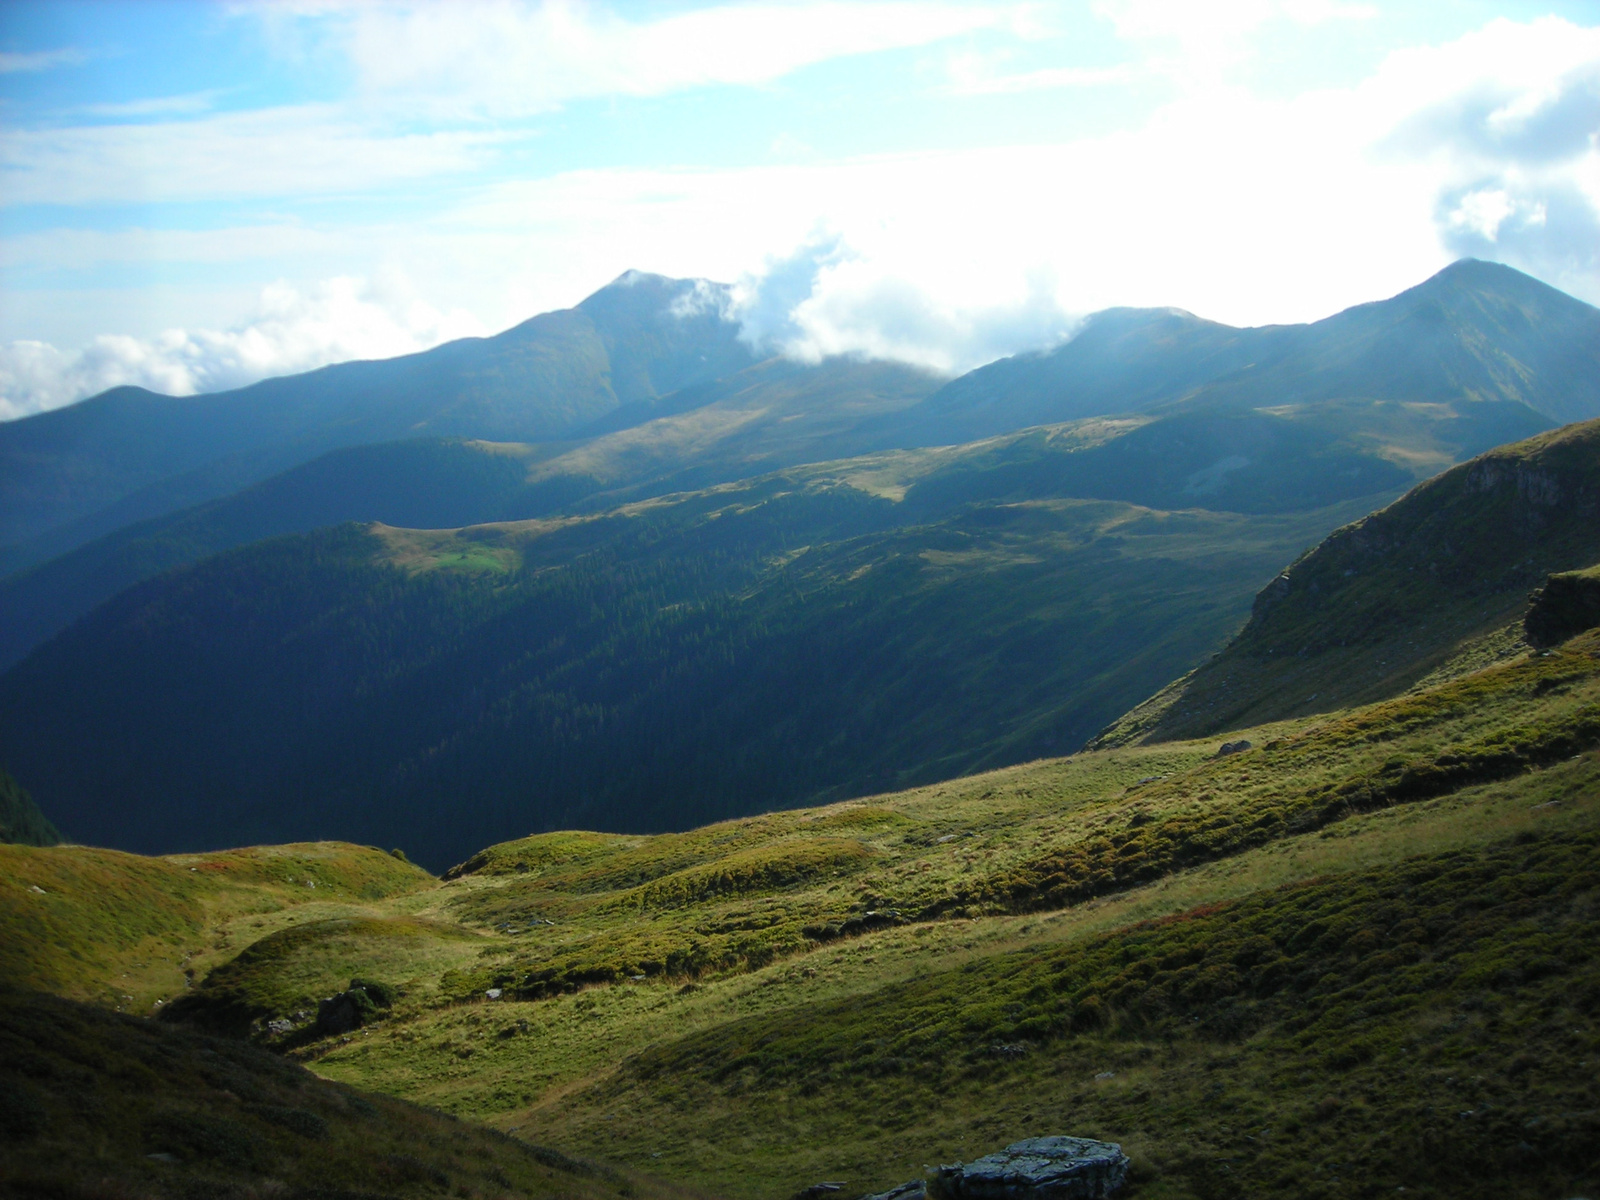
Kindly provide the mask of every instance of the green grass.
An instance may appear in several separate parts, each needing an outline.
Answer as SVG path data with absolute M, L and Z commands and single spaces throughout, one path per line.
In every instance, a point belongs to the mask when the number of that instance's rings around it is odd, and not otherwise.
M 190 1023 L 217 1032 L 261 1035 L 261 1021 L 293 1015 L 302 1027 L 316 1015 L 318 1001 L 345 989 L 352 976 L 374 979 L 421 1000 L 441 972 L 457 966 L 478 950 L 479 939 L 459 927 L 405 917 L 346 917 L 302 921 L 251 943 L 235 957 L 210 971 L 200 985 L 164 1007 L 162 1018 Z
M 821 1178 L 869 1191 L 1032 1134 L 1070 1131 L 1122 1140 L 1136 1160 L 1136 1198 L 1368 1194 L 1353 1165 L 1422 1196 L 1548 1196 L 1592 1189 L 1595 1092 L 1600 786 L 1600 630 L 1543 653 L 1520 653 L 1372 705 L 1245 730 L 1252 749 L 1218 758 L 1216 739 L 1106 749 L 815 809 L 775 812 L 669 835 L 545 834 L 488 847 L 436 882 L 386 854 L 349 847 L 267 849 L 167 861 L 76 849 L 6 850 L 21 863 L 55 862 L 60 892 L 87 895 L 71 874 L 116 871 L 129 913 L 154 906 L 210 955 L 178 1010 L 276 1043 L 326 1077 L 492 1123 L 533 1141 L 730 1197 L 778 1200 Z M 402 989 L 396 1006 L 359 1031 L 319 1040 L 308 1031 L 310 1005 L 360 974 Z M 266 1034 L 260 1022 L 283 1015 L 299 1024 L 289 1037 Z
M 364 1200 L 373 1196 L 483 1200 L 507 1196 L 585 1198 L 681 1195 L 671 1188 L 522 1142 L 476 1125 L 326 1081 L 266 1051 L 7 986 L 0 1000 L 0 1195 L 31 1200 L 112 1200 L 201 1196 L 248 1200 Z
M 0 973 L 13 983 L 142 1013 L 186 990 L 188 981 L 217 961 L 225 961 L 269 925 L 295 920 L 297 915 L 364 908 L 429 885 L 431 877 L 416 867 L 376 849 L 340 843 L 308 843 L 156 858 L 82 846 L 29 847 L 0 844 Z

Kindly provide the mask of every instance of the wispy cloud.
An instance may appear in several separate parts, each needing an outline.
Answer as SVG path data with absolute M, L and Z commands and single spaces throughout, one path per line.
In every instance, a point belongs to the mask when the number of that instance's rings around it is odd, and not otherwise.
M 4 203 L 73 205 L 142 202 L 193 202 L 244 197 L 307 196 L 373 191 L 399 181 L 443 176 L 480 169 L 496 148 L 522 135 L 479 128 L 411 132 L 362 118 L 360 113 L 335 105 L 310 105 L 215 115 L 195 120 L 14 130 L 0 144 L 0 192 Z
M 223 91 L 214 89 L 178 95 L 148 98 L 124 102 L 81 105 L 76 111 L 86 116 L 112 118 L 133 118 L 151 116 L 186 115 L 209 111 Z
M 73 48 L 61 48 L 51 50 L 31 52 L 0 52 L 0 74 L 20 72 L 36 72 L 48 70 L 61 66 L 79 65 L 87 61 L 88 57 L 83 51 Z

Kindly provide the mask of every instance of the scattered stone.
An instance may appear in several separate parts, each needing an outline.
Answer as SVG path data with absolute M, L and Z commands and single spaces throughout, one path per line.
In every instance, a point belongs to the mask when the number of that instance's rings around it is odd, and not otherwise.
M 927 1194 L 925 1180 L 914 1180 L 898 1186 L 888 1191 L 864 1197 L 861 1200 L 924 1200 Z
M 294 1022 L 286 1018 L 275 1018 L 266 1023 L 265 1028 L 271 1034 L 280 1036 L 292 1033 L 295 1027 Z
M 47 894 L 45 890 L 36 885 L 31 885 L 30 890 L 35 893 L 41 895 Z
M 503 989 L 499 988 L 491 988 L 485 991 L 485 996 L 491 1001 L 500 999 L 503 993 Z
M 956 840 L 960 836 L 956 834 L 948 834 L 940 837 L 936 840 L 938 844 L 943 844 Z
M 927 1194 L 934 1200 L 1101 1200 L 1114 1195 L 1125 1184 L 1129 1160 L 1117 1144 L 1067 1136 L 1029 1138 L 971 1163 L 940 1167 L 927 1184 Z
M 1160 780 L 1163 776 L 1155 775 L 1139 778 L 1134 786 L 1143 786 Z
M 793 1200 L 818 1200 L 822 1197 L 832 1195 L 841 1191 L 844 1184 L 837 1182 L 820 1182 L 802 1189 L 794 1194 Z
M 1252 749 L 1254 744 L 1245 738 L 1237 741 L 1223 743 L 1214 757 L 1220 758 Z
M 177 1156 L 169 1152 L 156 1152 L 145 1155 L 147 1159 L 159 1162 L 171 1164 L 175 1164 L 181 1161 Z
M 1003 1057 L 1023 1057 L 1029 1052 L 1029 1046 L 1025 1043 L 996 1043 L 990 1047 L 990 1053 Z
M 1104 1071 L 1097 1073 L 1094 1077 L 1095 1081 L 1104 1080 L 1115 1078 L 1116 1074 L 1114 1071 Z

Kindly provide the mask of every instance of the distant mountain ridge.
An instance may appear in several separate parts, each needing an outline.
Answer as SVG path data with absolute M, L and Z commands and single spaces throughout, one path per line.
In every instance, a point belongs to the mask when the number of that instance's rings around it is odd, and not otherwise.
M 53 530 L 55 553 L 124 524 L 221 495 L 337 447 L 425 435 L 532 441 L 559 438 L 623 405 L 640 405 L 693 384 L 722 377 L 756 361 L 723 309 L 719 285 L 630 272 L 571 309 L 542 314 L 493 337 L 460 339 L 418 354 L 387 360 L 344 363 L 216 394 L 173 398 L 133 387 L 120 387 L 68 407 L 0 425 L 0 544 L 26 542 Z M 14 547 L 13 569 L 27 557 Z M 35 546 L 32 561 L 52 555 Z
M 720 285 L 629 272 L 572 309 L 543 314 L 494 337 L 452 342 L 425 353 L 377 362 L 348 363 L 207 396 L 164 397 L 136 388 L 118 388 L 72 406 L 0 425 L 0 575 L 9 574 L 132 523 L 222 496 L 338 447 L 424 436 L 527 442 L 598 438 L 666 420 L 662 430 L 680 438 L 685 416 L 724 401 L 730 393 L 712 386 L 756 364 Z M 888 448 L 963 443 L 1025 427 L 1116 413 L 1265 406 L 1328 426 L 1338 435 L 1367 434 L 1398 419 L 1383 405 L 1452 404 L 1462 431 L 1434 469 L 1503 441 L 1600 412 L 1600 312 L 1509 268 L 1465 259 L 1407 292 L 1307 325 L 1236 329 L 1171 309 L 1114 309 L 1093 315 L 1072 339 L 1051 351 L 1001 360 L 963 376 L 911 406 L 841 411 L 833 442 L 810 460 Z M 803 459 L 779 450 L 748 474 Z M 722 478 L 737 469 L 734 450 L 721 465 Z
M 1155 423 L 1074 464 L 1066 477 L 1013 463 L 1021 493 L 1123 500 L 1160 507 L 1283 512 L 1404 485 L 1495 445 L 1524 438 L 1572 415 L 1600 415 L 1600 312 L 1503 266 L 1464 260 L 1408 292 L 1310 325 L 1235 329 L 1171 309 L 1114 309 L 1092 316 L 1071 341 L 1049 352 L 1005 359 L 949 383 L 904 364 L 838 358 L 811 365 L 775 358 L 757 362 L 724 314 L 726 294 L 715 285 L 629 274 L 565 313 L 547 314 L 493 339 L 471 340 L 388 363 L 347 365 L 226 394 L 171 402 L 186 412 L 226 412 L 286 395 L 306 422 L 348 411 L 366 415 L 282 444 L 273 442 L 164 479 L 9 553 L 10 564 L 55 555 L 32 572 L 3 575 L 8 552 L 0 547 L 0 669 L 119 589 L 159 571 L 250 540 L 351 520 L 439 528 L 584 510 L 756 476 L 766 470 L 900 447 L 964 444 L 1092 415 L 1138 413 Z M 0 466 L 9 443 L 90 418 L 121 394 L 0 429 Z M 431 449 L 373 444 L 385 430 L 398 436 L 446 433 Z M 12 490 L 50 474 L 48 456 L 19 470 Z M 138 453 L 142 437 L 130 432 L 120 453 Z M 175 451 L 193 441 L 206 439 L 185 426 Z M 525 439 L 558 426 L 554 442 Z M 275 476 L 273 464 L 308 459 Z M 330 441 L 356 444 L 313 455 Z M 347 397 L 340 378 L 360 384 Z M 10 504 L 0 482 L 0 515 Z
M 1555 425 L 1600 416 L 1600 311 L 1502 264 L 1466 259 L 1390 299 L 1363 304 L 1310 324 L 1232 328 L 1177 309 L 1111 309 L 1090 316 L 1076 336 L 1053 350 L 1000 360 L 951 382 L 901 419 L 906 429 L 944 438 L 953 427 L 964 441 L 1019 427 L 1119 411 L 1146 411 L 1171 407 L 1299 406 L 1350 400 L 1524 405 Z

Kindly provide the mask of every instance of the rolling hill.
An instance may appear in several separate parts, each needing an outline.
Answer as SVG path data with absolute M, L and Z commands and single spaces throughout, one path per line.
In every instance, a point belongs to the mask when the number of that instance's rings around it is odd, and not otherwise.
M 608 421 L 621 427 L 566 445 L 423 438 L 339 449 L 225 497 L 118 529 L 40 565 L 0 580 L 0 670 L 70 622 L 125 588 L 175 566 L 263 538 L 358 520 L 425 529 L 545 516 L 623 486 L 653 494 L 758 474 L 772 466 L 825 458 L 840 429 L 867 414 L 888 412 L 924 397 L 939 381 L 925 372 L 895 364 L 840 359 L 814 366 L 772 360 L 659 402 L 668 413 L 634 431 L 627 426 L 654 406 L 642 401 L 614 410 Z M 693 404 L 687 415 L 669 415 L 674 403 Z

